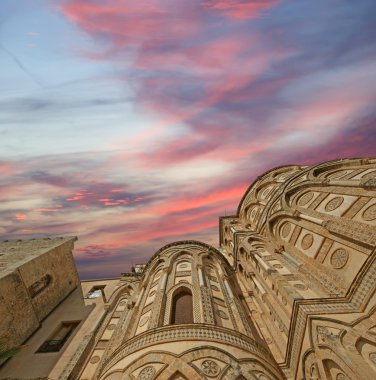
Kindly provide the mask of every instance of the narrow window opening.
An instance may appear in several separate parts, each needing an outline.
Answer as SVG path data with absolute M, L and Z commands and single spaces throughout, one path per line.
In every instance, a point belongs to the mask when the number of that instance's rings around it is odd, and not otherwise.
M 172 303 L 172 307 L 171 324 L 189 324 L 194 323 L 193 316 L 193 306 L 192 293 L 188 289 L 184 289 L 174 295 Z
M 99 285 L 92 287 L 90 291 L 87 294 L 85 298 L 90 298 L 88 299 L 96 298 L 100 297 L 102 294 L 105 287 L 105 285 Z
M 79 325 L 80 321 L 72 321 L 68 322 L 62 322 L 58 329 L 51 335 L 49 339 L 44 342 L 36 352 L 39 353 L 54 352 L 58 352 L 63 346 L 78 325 Z
M 52 280 L 52 279 L 51 275 L 47 274 L 35 282 L 30 286 L 29 285 L 28 291 L 31 297 L 33 298 L 43 291 L 43 290 L 49 286 Z

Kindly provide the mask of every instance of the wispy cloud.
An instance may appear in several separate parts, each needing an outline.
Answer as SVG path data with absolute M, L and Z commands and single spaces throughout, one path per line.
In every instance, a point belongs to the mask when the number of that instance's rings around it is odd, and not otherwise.
M 53 84 L 61 69 L 57 62 L 65 62 L 64 72 L 73 74 L 60 83 L 32 91 L 15 91 L 0 97 L 1 123 L 0 130 L 1 144 L 5 141 L 0 158 L 0 231 L 4 237 L 74 234 L 80 236 L 75 254 L 82 277 L 109 276 L 130 268 L 132 263 L 146 260 L 161 245 L 176 239 L 195 238 L 216 243 L 218 216 L 235 211 L 243 193 L 255 177 L 274 166 L 294 163 L 309 164 L 342 157 L 374 155 L 376 89 L 373 85 L 376 75 L 373 15 L 376 11 L 375 1 L 343 2 L 334 7 L 324 0 L 302 1 L 171 0 L 131 1 L 61 0 L 56 8 L 40 8 L 61 28 L 54 36 L 66 35 L 69 43 L 59 45 L 59 56 L 47 55 L 45 70 L 39 70 L 34 59 L 6 54 L 19 68 L 28 70 L 47 82 Z M 44 31 L 25 24 L 24 37 L 38 41 L 38 49 L 52 47 Z

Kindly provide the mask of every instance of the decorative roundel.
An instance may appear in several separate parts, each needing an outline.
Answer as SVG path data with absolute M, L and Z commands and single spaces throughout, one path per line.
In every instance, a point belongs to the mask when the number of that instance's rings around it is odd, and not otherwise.
M 312 246 L 313 242 L 313 235 L 311 234 L 306 234 L 303 238 L 301 244 L 302 248 L 305 250 L 309 249 Z
M 299 290 L 302 290 L 303 291 L 308 289 L 306 285 L 302 284 L 294 284 L 294 287 Z
M 155 295 L 156 291 L 154 290 L 149 293 L 149 297 L 151 297 Z
M 362 213 L 362 216 L 363 220 L 367 221 L 371 221 L 376 219 L 376 204 L 374 204 L 370 206 Z
M 283 224 L 281 231 L 281 235 L 283 238 L 287 238 L 291 231 L 291 223 L 287 222 Z
M 208 278 L 213 281 L 218 282 L 217 278 L 213 276 L 209 275 Z
M 201 365 L 201 368 L 205 375 L 210 376 L 208 377 L 213 377 L 218 375 L 220 371 L 220 368 L 217 363 L 212 360 L 204 360 Z
M 300 206 L 304 206 L 308 204 L 312 199 L 314 197 L 314 193 L 312 192 L 306 192 L 306 193 L 299 197 L 298 201 L 298 205 Z
M 148 322 L 149 318 L 147 315 L 146 317 L 142 318 L 139 323 L 140 328 L 141 327 L 143 326 Z
M 182 263 L 184 264 L 180 264 L 179 267 L 179 268 L 184 269 L 189 267 L 190 266 L 186 263 Z
M 348 377 L 343 374 L 344 373 L 339 373 L 338 375 L 337 373 L 336 380 L 348 380 Z
M 119 304 L 119 306 L 126 306 L 127 305 L 127 301 L 121 301 Z
M 150 366 L 148 366 L 141 370 L 141 371 L 139 374 L 137 379 L 140 380 L 150 380 L 154 377 L 155 373 L 156 372 L 154 367 Z
M 218 310 L 217 313 L 218 316 L 223 319 L 227 319 L 225 320 L 229 319 L 228 315 L 223 311 L 222 310 Z
M 348 252 L 346 250 L 342 248 L 337 248 L 332 254 L 330 260 L 331 264 L 335 269 L 339 269 L 345 266 L 348 260 L 349 256 Z
M 215 291 L 220 291 L 220 290 L 217 286 L 213 285 L 211 285 L 211 289 Z
M 336 209 L 341 206 L 342 202 L 343 204 L 344 198 L 342 197 L 336 197 L 332 199 L 325 205 L 325 211 L 330 212 Z
M 376 352 L 371 352 L 369 355 L 369 359 L 375 364 L 376 364 Z
M 274 264 L 273 267 L 277 269 L 282 269 L 283 267 L 283 265 L 279 264 Z
M 98 356 L 94 356 L 90 359 L 90 363 L 93 364 L 95 364 L 99 362 L 100 361 L 100 357 Z
M 262 373 L 259 377 L 259 380 L 269 380 L 271 379 L 267 376 L 263 374 Z
M 116 328 L 116 324 L 111 324 L 107 326 L 107 329 L 110 330 L 114 330 Z

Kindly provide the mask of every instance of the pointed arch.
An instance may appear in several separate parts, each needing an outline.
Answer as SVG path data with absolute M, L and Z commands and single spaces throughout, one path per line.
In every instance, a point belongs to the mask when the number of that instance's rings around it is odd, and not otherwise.
M 172 302 L 172 306 L 170 322 L 172 324 L 189 324 L 194 323 L 193 312 L 193 298 L 191 290 L 186 287 L 181 287 L 176 290 L 173 296 Z
M 176 371 L 168 380 L 187 380 L 187 378 L 186 377 L 182 375 L 180 371 Z

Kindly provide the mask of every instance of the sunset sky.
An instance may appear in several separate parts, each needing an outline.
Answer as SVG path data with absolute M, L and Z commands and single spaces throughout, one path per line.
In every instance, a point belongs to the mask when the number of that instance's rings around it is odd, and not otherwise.
M 196 239 L 218 245 L 218 216 L 233 214 L 245 190 L 258 175 L 274 166 L 286 164 L 312 164 L 343 157 L 376 156 L 376 0 L 370 0 L 249 0 L 0 0 L 0 235 L 2 239 L 75 235 L 79 238 L 74 253 L 81 278 L 110 277 L 130 270 L 132 264 L 146 261 L 160 247 L 175 240 Z

